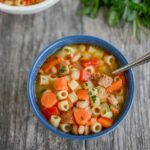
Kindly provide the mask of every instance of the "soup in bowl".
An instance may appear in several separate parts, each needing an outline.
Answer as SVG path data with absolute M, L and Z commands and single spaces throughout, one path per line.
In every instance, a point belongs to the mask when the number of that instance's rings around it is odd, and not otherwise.
M 127 63 L 127 62 L 123 55 L 114 47 L 108 43 L 100 39 L 89 36 L 83 36 L 73 36 L 64 38 L 53 43 L 40 54 L 33 65 L 28 80 L 28 94 L 30 103 L 36 115 L 45 126 L 53 132 L 61 136 L 72 139 L 89 139 L 103 135 L 111 131 L 124 119 L 130 108 L 133 100 L 134 90 L 134 78 L 131 70 L 121 74 L 116 75 L 112 75 L 112 71 Z
M 43 0 L 0 0 L 0 2 L 8 5 L 15 6 L 25 6 L 32 5 L 45 1 Z
M 12 14 L 30 14 L 37 13 L 46 9 L 52 6 L 58 2 L 60 0 L 0 0 L 0 11 L 1 11 Z

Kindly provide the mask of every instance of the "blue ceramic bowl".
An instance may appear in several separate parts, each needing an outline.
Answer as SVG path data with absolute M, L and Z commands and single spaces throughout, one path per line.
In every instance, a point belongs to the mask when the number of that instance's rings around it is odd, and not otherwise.
M 96 45 L 102 48 L 110 53 L 115 56 L 121 66 L 125 65 L 128 63 L 126 59 L 117 48 L 116 48 L 109 43 L 101 39 L 95 37 L 83 35 L 74 35 L 76 36 L 71 36 L 63 38 L 51 44 L 38 55 L 33 64 L 28 77 L 27 86 L 27 91 L 29 102 L 35 114 L 42 124 L 49 130 L 58 135 L 65 138 L 77 140 L 85 140 L 100 137 L 109 133 L 115 129 L 124 119 L 128 113 L 131 107 L 133 101 L 134 95 L 134 78 L 133 73 L 130 69 L 125 73 L 127 81 L 128 91 L 128 93 L 126 103 L 123 111 L 121 115 L 117 120 L 111 127 L 100 132 L 95 134 L 80 136 L 62 132 L 62 131 L 50 125 L 49 123 L 44 117 L 40 111 L 40 110 L 36 102 L 35 87 L 35 79 L 38 71 L 41 66 L 46 59 L 48 57 L 57 51 L 65 45 L 74 44 L 84 43 Z

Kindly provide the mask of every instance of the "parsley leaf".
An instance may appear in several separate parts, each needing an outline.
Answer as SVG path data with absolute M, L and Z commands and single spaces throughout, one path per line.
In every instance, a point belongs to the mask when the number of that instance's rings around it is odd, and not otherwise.
M 93 103 L 95 103 L 97 98 L 95 94 L 94 96 L 91 97 L 93 101 Z
M 64 66 L 63 66 L 59 69 L 59 73 L 64 73 L 66 71 L 66 67 Z
M 144 29 L 141 27 L 144 26 L 148 28 L 150 28 L 150 0 L 81 0 L 81 4 L 79 9 L 77 12 L 78 15 L 86 15 L 91 17 L 94 18 L 96 17 L 99 11 L 102 7 L 106 7 L 108 12 L 108 24 L 114 27 L 120 25 L 125 25 L 126 23 L 130 23 L 132 24 L 132 28 L 133 34 L 134 35 L 138 36 L 139 31 L 144 31 L 140 29 Z

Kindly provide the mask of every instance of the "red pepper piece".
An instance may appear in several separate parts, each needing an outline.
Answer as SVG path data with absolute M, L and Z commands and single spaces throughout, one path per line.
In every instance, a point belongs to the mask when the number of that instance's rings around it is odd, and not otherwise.
M 59 111 L 57 107 L 53 107 L 49 108 L 46 108 L 42 110 L 42 112 L 45 117 L 45 118 L 49 120 L 52 114 L 53 115 L 59 115 Z
M 91 66 L 97 66 L 98 64 L 98 59 L 94 58 L 90 58 L 92 59 L 82 60 L 81 63 L 84 67 L 89 66 L 93 65 Z
M 80 81 L 87 81 L 92 79 L 92 76 L 90 72 L 88 72 L 81 70 L 80 73 Z

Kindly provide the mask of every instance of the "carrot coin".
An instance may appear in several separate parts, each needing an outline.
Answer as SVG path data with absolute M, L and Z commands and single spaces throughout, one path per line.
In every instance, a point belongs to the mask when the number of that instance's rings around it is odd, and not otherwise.
M 41 98 L 41 102 L 42 106 L 47 107 L 45 108 L 52 107 L 57 103 L 57 99 L 55 94 L 54 93 L 50 91 L 45 91 L 47 92 L 44 92 Z
M 76 109 L 74 112 L 75 121 L 78 123 L 76 124 L 83 125 L 87 124 L 88 120 L 89 122 L 90 117 L 89 113 L 84 109 Z

